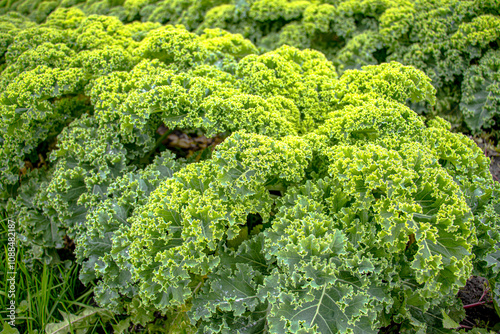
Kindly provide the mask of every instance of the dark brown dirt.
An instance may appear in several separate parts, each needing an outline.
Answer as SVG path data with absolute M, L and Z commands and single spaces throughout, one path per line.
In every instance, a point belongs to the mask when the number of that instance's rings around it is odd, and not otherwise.
M 62 249 L 58 249 L 57 251 L 57 255 L 59 256 L 60 261 L 71 260 L 72 262 L 75 258 L 75 250 L 76 246 L 73 239 L 69 238 L 66 234 L 63 239 L 64 241 L 64 246 Z
M 468 327 L 476 326 L 481 327 L 491 328 L 500 322 L 500 319 L 491 303 L 491 298 L 488 289 L 488 281 L 482 277 L 472 276 L 467 282 L 466 286 L 459 291 L 458 296 L 462 301 L 463 305 L 465 306 L 477 303 L 481 301 L 486 303 L 477 306 L 466 308 L 466 319 L 460 324 Z
M 162 140 L 162 144 L 168 149 L 174 152 L 179 157 L 188 158 L 199 155 L 201 151 L 207 148 L 213 149 L 216 145 L 220 144 L 225 138 L 221 135 L 210 138 L 205 137 L 204 135 L 190 134 L 185 133 L 179 130 L 175 130 L 171 131 L 163 125 L 158 128 L 157 133 L 162 136 L 167 136 Z

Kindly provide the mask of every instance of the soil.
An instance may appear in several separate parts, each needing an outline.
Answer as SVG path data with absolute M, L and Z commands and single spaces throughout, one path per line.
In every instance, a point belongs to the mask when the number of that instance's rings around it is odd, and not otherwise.
M 70 260 L 73 261 L 75 260 L 75 250 L 76 246 L 73 239 L 69 238 L 66 234 L 63 239 L 64 241 L 64 246 L 63 248 L 58 250 L 57 253 L 59 257 L 60 261 Z
M 468 308 L 466 308 L 466 319 L 460 323 L 466 328 L 475 326 L 491 328 L 500 323 L 500 318 L 496 312 L 494 307 L 491 302 L 491 297 L 488 290 L 488 281 L 484 277 L 472 276 L 467 282 L 465 287 L 459 291 L 458 296 L 461 299 L 464 306 L 476 303 L 480 301 L 486 302 L 484 304 Z
M 209 147 L 212 151 L 215 146 L 219 144 L 224 140 L 224 136 L 222 134 L 211 138 L 208 138 L 200 134 L 188 134 L 178 130 L 171 131 L 162 124 L 157 130 L 157 133 L 161 136 L 165 136 L 162 141 L 162 144 L 168 149 L 175 153 L 178 158 L 182 157 L 185 158 L 195 157 L 195 160 L 199 159 L 200 152 Z

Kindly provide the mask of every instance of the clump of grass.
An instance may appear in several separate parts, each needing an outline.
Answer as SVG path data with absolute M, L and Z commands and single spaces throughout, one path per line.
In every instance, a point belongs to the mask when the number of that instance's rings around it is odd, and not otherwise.
M 25 256 L 25 250 L 17 243 L 15 258 L 14 270 L 10 270 L 10 264 L 7 260 L 8 246 L 8 228 L 5 214 L 0 215 L 0 251 L 2 260 L 0 264 L 0 316 L 3 322 L 9 320 L 7 308 L 11 300 L 8 296 L 9 283 L 7 279 L 13 276 L 8 272 L 15 272 L 15 300 L 17 311 L 15 328 L 21 333 L 45 333 L 45 326 L 49 323 L 60 322 L 63 318 L 60 311 L 73 314 L 78 314 L 84 309 L 95 305 L 92 298 L 93 286 L 86 287 L 78 280 L 79 265 L 68 260 L 54 265 L 48 265 L 39 263 L 29 269 L 24 262 Z M 106 329 L 107 325 L 97 321 L 94 329 L 90 329 L 90 333 L 109 333 Z

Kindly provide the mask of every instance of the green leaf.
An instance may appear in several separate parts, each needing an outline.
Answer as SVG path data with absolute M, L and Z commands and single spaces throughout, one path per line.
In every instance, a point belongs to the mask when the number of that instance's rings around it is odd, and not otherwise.
M 147 329 L 154 333 L 160 332 L 170 334 L 188 334 L 197 332 L 197 327 L 191 323 L 187 313 L 191 305 L 188 304 L 178 308 L 173 309 L 165 314 L 166 320 L 162 321 L 158 321 L 154 324 L 148 324 Z
M 448 316 L 444 310 L 441 310 L 442 315 L 443 319 L 443 327 L 447 329 L 456 329 L 460 327 L 460 324 L 459 324 Z
M 377 333 L 376 329 L 372 327 L 376 314 L 369 296 L 362 291 L 355 291 L 352 286 L 338 282 L 334 284 L 330 282 L 316 288 L 311 287 L 307 289 L 293 289 L 289 292 L 284 292 L 279 295 L 278 303 L 273 305 L 269 320 L 270 330 L 274 333 L 282 333 L 291 332 L 296 333 L 309 331 L 313 329 L 315 333 L 351 333 L 360 334 Z
M 259 299 L 257 295 L 257 288 L 255 280 L 258 279 L 258 273 L 253 270 L 248 264 L 238 263 L 235 270 L 221 269 L 209 275 L 208 280 L 209 284 L 204 285 L 202 292 L 193 300 L 193 309 L 192 313 L 194 318 L 207 318 L 218 309 L 222 311 L 232 311 L 235 316 L 240 316 L 248 310 L 253 312 L 259 303 Z
M 19 334 L 19 332 L 17 328 L 13 327 L 10 326 L 7 322 L 3 322 L 3 329 L 0 333 L 1 334 Z
M 234 252 L 226 247 L 220 255 L 221 261 L 225 266 L 236 270 L 236 264 L 243 263 L 249 265 L 254 268 L 253 269 L 262 273 L 267 273 L 269 265 L 263 252 L 265 238 L 263 234 L 259 234 L 248 240 L 242 242 Z
M 422 308 L 411 306 L 409 309 L 409 319 L 412 326 L 405 332 L 409 333 L 417 331 L 418 333 L 441 334 L 451 334 L 456 333 L 456 329 L 460 327 L 460 325 L 453 327 L 457 322 L 458 319 L 453 319 L 448 315 L 446 310 L 453 309 L 455 304 L 457 303 L 457 298 L 454 296 L 448 296 L 440 300 L 440 303 L 436 306 L 423 312 Z
M 105 309 L 93 308 L 87 308 L 80 313 L 81 314 L 75 315 L 61 311 L 60 312 L 63 317 L 63 321 L 56 323 L 50 323 L 46 325 L 45 330 L 46 334 L 65 334 L 74 332 L 81 333 L 87 333 L 88 331 L 98 319 L 104 323 L 110 319 L 113 318 L 113 314 L 109 311 Z
M 138 297 L 134 297 L 131 302 L 127 304 L 127 312 L 130 316 L 130 321 L 134 324 L 139 324 L 146 327 L 146 324 L 154 320 L 154 313 L 151 309 L 147 308 L 143 305 Z
M 127 318 L 122 320 L 118 323 L 112 326 L 115 334 L 122 334 L 126 332 L 130 326 L 131 320 L 130 322 L 130 317 Z
M 17 313 L 19 314 L 23 314 L 28 310 L 29 304 L 27 300 L 23 300 L 19 305 L 16 310 Z
M 266 325 L 266 319 L 268 311 L 268 307 L 266 302 L 262 303 L 258 295 L 258 283 L 262 283 L 262 275 L 246 263 L 235 263 L 232 269 L 220 268 L 213 273 L 208 275 L 207 279 L 200 293 L 193 298 L 193 305 L 191 310 L 188 314 L 193 319 L 202 319 L 202 324 L 200 328 L 209 333 L 216 333 L 221 331 L 224 333 L 232 332 L 249 333 L 260 333 Z M 236 256 L 233 261 L 237 259 L 237 254 Z

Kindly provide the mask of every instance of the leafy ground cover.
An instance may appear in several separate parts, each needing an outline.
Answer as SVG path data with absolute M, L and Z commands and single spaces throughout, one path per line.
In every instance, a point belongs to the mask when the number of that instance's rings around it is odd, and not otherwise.
M 19 243 L 16 262 L 24 285 L 18 291 L 20 329 L 30 332 L 105 332 L 378 333 L 448 333 L 497 330 L 494 314 L 479 320 L 480 309 L 498 308 L 500 260 L 500 187 L 490 172 L 493 149 L 487 142 L 450 131 L 452 124 L 432 113 L 423 118 L 414 111 L 423 106 L 443 106 L 439 76 L 395 61 L 351 69 L 332 58 L 333 52 L 277 45 L 266 51 L 263 43 L 288 30 L 266 32 L 256 45 L 245 37 L 216 28 L 192 32 L 185 28 L 132 18 L 85 14 L 88 2 L 69 9 L 66 3 L 52 2 L 44 16 L 35 17 L 46 3 L 3 2 L 8 12 L 1 17 L 0 132 L 0 194 L 2 211 L 16 223 Z M 474 95 L 475 83 L 489 81 L 495 88 L 495 6 L 471 1 L 462 5 L 450 1 L 441 11 L 465 16 L 449 29 L 453 35 L 473 31 L 478 43 L 456 36 L 472 59 L 456 76 L 466 72 L 472 77 L 458 94 L 459 100 Z M 305 13 L 324 10 L 329 19 L 349 8 L 355 13 L 339 21 L 373 35 L 378 23 L 361 15 L 354 3 L 317 4 L 290 2 L 300 15 L 290 22 L 307 32 Z M 384 3 L 379 14 L 384 17 L 414 8 Z M 266 5 L 282 3 L 258 2 L 239 6 L 269 14 Z M 213 7 L 190 28 L 196 30 L 221 7 Z M 115 14 L 128 3 L 104 3 Z M 472 275 L 487 280 L 489 287 L 480 289 Z M 495 110 L 494 89 L 484 103 Z M 231 4 L 222 8 L 229 16 L 240 10 Z M 259 19 L 245 11 L 244 25 Z M 360 31 L 352 40 L 365 45 Z M 494 138 L 493 132 L 481 138 Z

